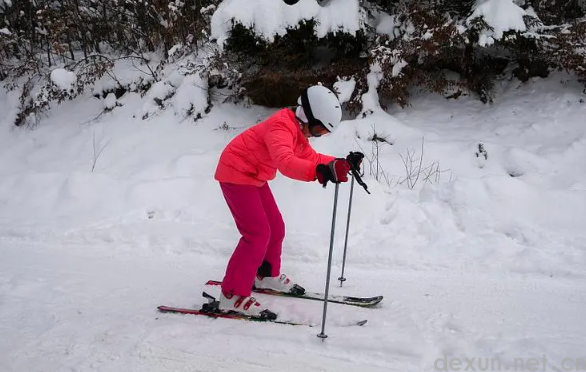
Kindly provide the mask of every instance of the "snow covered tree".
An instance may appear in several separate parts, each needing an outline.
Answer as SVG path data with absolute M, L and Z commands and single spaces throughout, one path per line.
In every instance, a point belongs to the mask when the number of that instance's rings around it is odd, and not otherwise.
M 534 0 L 528 1 L 528 5 L 534 8 L 536 12 L 542 20 L 548 24 L 559 24 L 573 21 L 582 17 L 586 14 L 586 2 L 583 0 Z
M 158 72 L 149 66 L 148 53 L 159 54 L 163 66 L 170 50 L 176 50 L 175 45 L 180 44 L 185 48 L 185 54 L 198 48 L 209 37 L 211 13 L 220 0 L 152 1 L 106 0 L 98 2 L 90 0 L 15 1 L 1 0 L 0 5 L 0 77 L 10 89 L 18 89 L 21 93 L 21 115 L 15 124 L 20 125 L 27 116 L 47 108 L 50 101 L 59 101 L 65 98 L 72 99 L 92 85 L 106 73 L 110 74 L 115 61 L 130 57 L 143 66 L 146 73 L 155 76 Z M 77 86 L 64 96 L 62 90 L 57 94 L 49 94 L 30 96 L 31 92 L 52 92 L 50 73 L 57 67 L 63 67 L 78 74 Z M 132 84 L 139 89 L 147 89 L 151 84 Z M 38 88 L 30 87 L 34 83 Z
M 366 37 L 359 31 L 355 36 L 343 32 L 329 33 L 319 38 L 314 31 L 318 24 L 313 20 L 301 21 L 296 28 L 290 27 L 282 36 L 277 34 L 272 42 L 264 39 L 239 23 L 235 23 L 225 44 L 225 58 L 231 62 L 231 66 L 236 68 L 242 73 L 239 83 L 246 91 L 246 95 L 256 103 L 269 106 L 293 105 L 302 89 L 318 80 L 331 87 L 339 75 L 353 75 L 362 69 L 365 64 L 361 54 L 365 47 Z
M 434 92 L 451 99 L 471 92 L 484 102 L 491 102 L 494 80 L 506 73 L 525 81 L 534 76 L 546 77 L 553 69 L 567 69 L 586 82 L 584 27 L 586 6 L 584 0 L 368 0 L 345 0 L 284 2 L 263 0 L 236 1 L 208 0 L 106 0 L 98 2 L 93 0 L 0 0 L 0 79 L 7 87 L 21 91 L 22 113 L 29 113 L 48 108 L 46 104 L 32 104 L 37 99 L 55 100 L 72 99 L 92 86 L 104 75 L 113 76 L 112 69 L 118 61 L 128 59 L 145 73 L 145 78 L 129 83 L 118 83 L 114 90 L 146 90 L 163 78 L 163 71 L 170 62 L 196 55 L 204 43 L 209 49 L 205 72 L 209 78 L 209 89 L 230 89 L 235 100 L 246 97 L 259 104 L 278 107 L 293 104 L 301 88 L 319 81 L 331 88 L 338 81 L 354 81 L 354 90 L 345 104 L 353 112 L 361 112 L 361 94 L 369 89 L 368 73 L 380 69 L 376 90 L 384 104 L 408 105 L 414 87 Z M 39 85 L 52 84 L 48 74 L 56 68 L 63 68 L 77 74 L 77 86 L 64 97 L 63 93 L 32 97 L 31 93 L 43 91 Z M 189 74 L 202 73 L 201 68 L 189 61 Z

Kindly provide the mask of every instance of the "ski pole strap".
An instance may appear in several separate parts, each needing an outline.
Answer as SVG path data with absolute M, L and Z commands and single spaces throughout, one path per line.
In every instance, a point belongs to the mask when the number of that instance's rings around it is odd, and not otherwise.
M 351 170 L 351 172 L 353 176 L 358 183 L 358 184 L 362 186 L 368 194 L 371 194 L 368 189 L 368 187 L 362 179 L 360 174 L 358 170 L 354 167 L 352 167 Z

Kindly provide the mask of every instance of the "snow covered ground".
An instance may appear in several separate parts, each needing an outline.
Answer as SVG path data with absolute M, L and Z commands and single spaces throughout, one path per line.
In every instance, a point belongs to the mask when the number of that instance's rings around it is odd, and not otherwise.
M 511 370 L 543 370 L 543 356 L 547 370 L 586 370 L 585 352 L 586 264 L 586 104 L 579 85 L 558 76 L 523 84 L 503 83 L 493 106 L 465 97 L 456 101 L 434 96 L 417 97 L 410 109 L 378 112 L 364 119 L 347 121 L 335 135 L 313 141 L 317 150 L 341 156 L 360 148 L 371 158 L 373 144 L 366 139 L 375 131 L 393 144 L 380 147 L 380 163 L 387 177 L 377 182 L 369 171 L 365 179 L 373 195 L 355 189 L 345 288 L 339 288 L 333 280 L 332 293 L 386 296 L 378 308 L 366 309 L 330 305 L 325 343 L 315 337 L 320 329 L 159 314 L 156 305 L 198 306 L 206 279 L 221 279 L 225 264 L 239 236 L 212 175 L 221 149 L 235 134 L 273 112 L 265 108 L 218 105 L 201 121 L 178 120 L 171 109 L 141 121 L 142 99 L 136 95 L 123 96 L 114 110 L 98 117 L 105 104 L 94 97 L 66 103 L 52 111 L 34 131 L 11 126 L 16 100 L 0 89 L 0 132 L 0 372 L 117 371 L 296 371 L 300 370 L 433 371 L 452 361 L 453 370 L 464 370 L 472 357 L 477 371 L 493 358 Z M 292 181 L 280 176 L 271 184 L 286 221 L 288 231 L 284 249 L 284 271 L 315 292 L 324 288 L 334 188 Z M 321 304 L 306 301 L 258 296 L 287 319 L 320 324 Z M 341 187 L 333 273 L 334 280 L 340 273 L 349 184 Z M 425 183 L 422 176 L 409 188 L 403 161 L 411 153 L 416 166 L 423 150 L 422 166 L 440 170 Z M 349 320 L 369 319 L 364 327 L 343 327 Z M 487 153 L 477 155 L 479 142 Z

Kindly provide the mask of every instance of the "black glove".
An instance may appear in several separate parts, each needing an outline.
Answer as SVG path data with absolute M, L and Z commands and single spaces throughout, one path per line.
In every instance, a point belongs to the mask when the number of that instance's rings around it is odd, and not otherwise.
M 328 181 L 335 183 L 346 182 L 348 181 L 348 173 L 351 168 L 350 164 L 346 159 L 338 158 L 325 165 L 326 164 L 319 164 L 316 168 L 316 176 L 320 184 L 321 184 L 325 187 Z
M 360 172 L 360 168 L 364 157 L 364 154 L 360 152 L 350 152 L 346 159 L 350 164 L 352 169 L 356 170 L 356 171 Z

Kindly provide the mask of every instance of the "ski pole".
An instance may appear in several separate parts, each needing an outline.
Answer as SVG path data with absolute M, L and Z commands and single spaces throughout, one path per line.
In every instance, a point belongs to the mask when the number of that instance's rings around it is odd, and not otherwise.
M 353 166 L 351 170 L 352 178 L 350 193 L 348 211 L 345 239 L 344 247 L 342 268 L 341 275 L 338 279 L 340 281 L 340 285 L 342 288 L 343 282 L 347 280 L 344 276 L 345 266 L 347 254 L 347 245 L 348 241 L 349 229 L 351 214 L 353 195 L 354 185 L 355 181 L 359 183 L 365 190 L 369 194 L 368 188 L 362 179 L 360 173 L 359 167 L 355 167 Z M 350 152 L 350 156 L 354 153 Z
M 337 279 L 340 281 L 340 285 L 342 288 L 343 284 L 343 282 L 347 280 L 344 276 L 345 267 L 347 252 L 347 247 L 349 231 L 351 212 L 353 196 L 354 185 L 355 177 L 352 177 L 350 193 L 348 211 L 347 221 L 344 246 L 343 257 L 341 276 Z
M 325 326 L 326 322 L 327 308 L 329 292 L 330 279 L 332 258 L 334 237 L 335 227 L 335 223 L 337 208 L 339 185 L 337 182 L 335 185 L 335 190 L 332 221 L 329 252 L 328 261 L 326 283 L 324 297 L 324 302 L 323 311 L 321 332 L 316 336 L 324 340 L 328 337 L 325 333 Z

